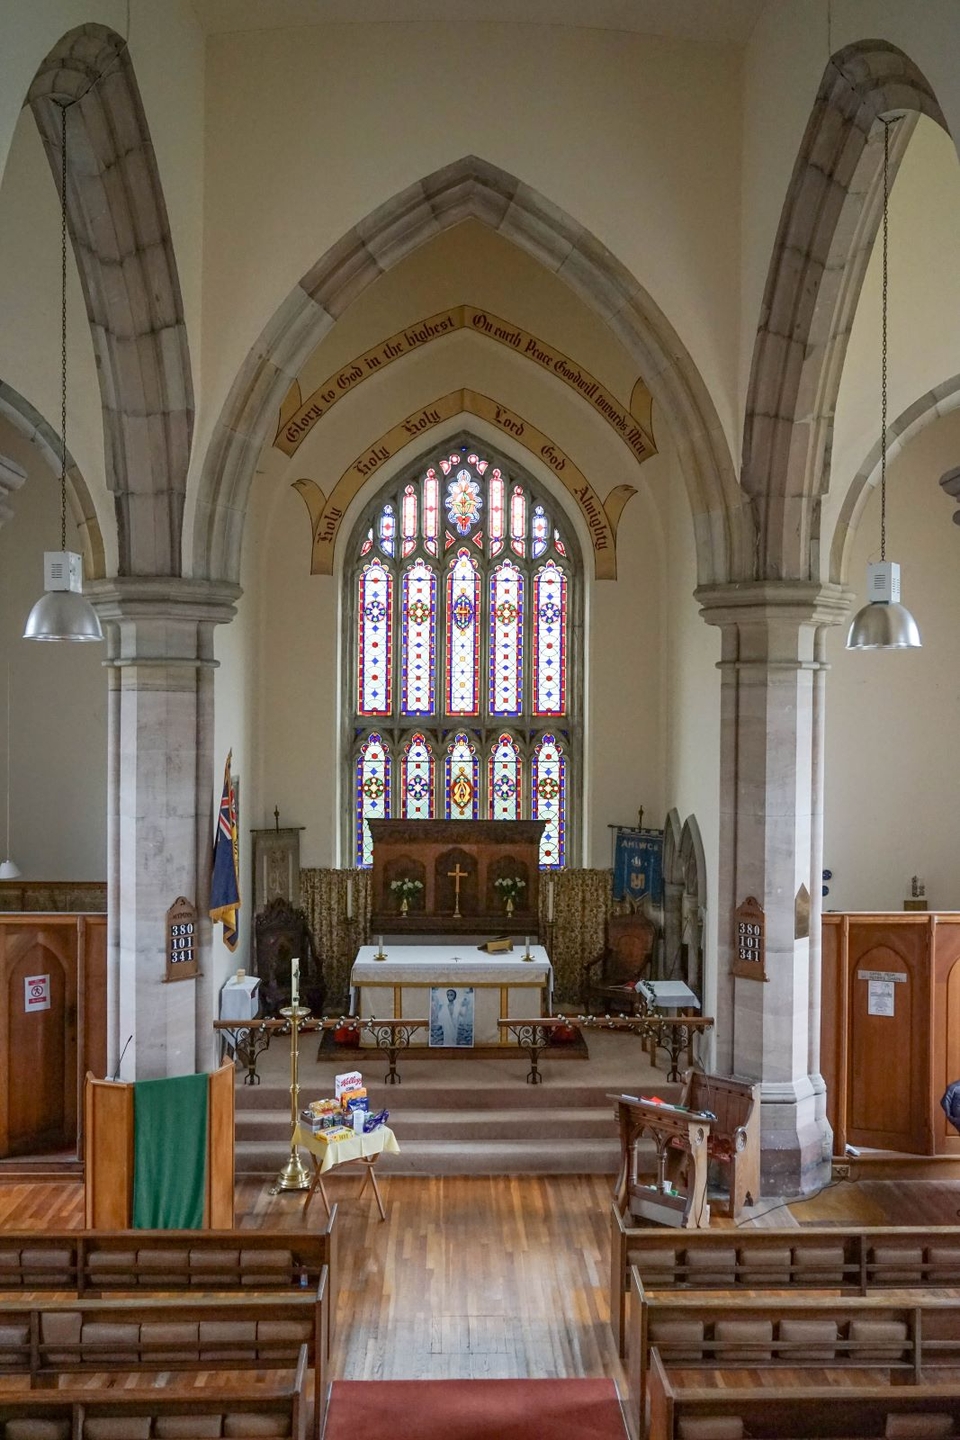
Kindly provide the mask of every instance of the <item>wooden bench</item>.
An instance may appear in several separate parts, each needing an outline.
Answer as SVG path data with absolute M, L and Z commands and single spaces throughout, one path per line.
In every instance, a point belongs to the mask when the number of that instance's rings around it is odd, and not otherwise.
M 101 1371 L 264 1370 L 295 1368 L 303 1345 L 314 1376 L 314 1414 L 318 1434 L 325 1386 L 328 1311 L 327 1272 L 324 1267 L 315 1293 L 307 1290 L 284 1294 L 183 1298 L 85 1299 L 35 1302 L 13 1299 L 0 1303 L 0 1375 L 29 1375 L 31 1387 L 57 1386 L 63 1376 Z
M 717 1118 L 712 1125 L 708 1145 L 708 1158 L 725 1172 L 729 1195 L 729 1213 L 732 1219 L 738 1219 L 744 1206 L 755 1203 L 760 1194 L 760 1085 L 752 1082 L 709 1074 L 690 1069 L 684 1073 L 680 1104 L 692 1110 L 712 1112 Z
M 615 1203 L 612 1207 L 610 1314 L 619 1354 L 623 1356 L 627 1296 L 632 1265 L 636 1267 L 645 1290 L 758 1290 L 796 1287 L 845 1291 L 862 1294 L 886 1287 L 960 1287 L 960 1227 L 871 1227 L 864 1229 L 817 1228 L 713 1230 L 685 1231 L 682 1236 L 668 1230 L 631 1227 Z
M 307 1288 L 315 1292 L 326 1267 L 331 1336 L 337 1291 L 336 1242 L 336 1205 L 323 1226 L 312 1231 L 250 1230 L 4 1232 L 0 1230 L 0 1292 L 19 1290 L 73 1292 L 80 1296 L 98 1296 L 112 1290 L 141 1290 L 266 1291 Z
M 675 1386 L 655 1346 L 650 1357 L 650 1406 L 648 1440 L 739 1440 L 740 1435 L 755 1440 L 860 1440 L 915 1436 L 943 1437 L 960 1435 L 960 1384 L 926 1385 L 908 1388 L 890 1385 L 810 1387 L 796 1386 L 726 1389 L 697 1389 Z
M 154 1437 L 189 1436 L 194 1440 L 217 1436 L 276 1435 L 305 1440 L 307 1429 L 306 1377 L 308 1366 L 307 1346 L 301 1346 L 292 1367 L 295 1373 L 289 1382 L 270 1379 L 247 1385 L 234 1379 L 188 1390 L 167 1388 L 98 1390 L 65 1388 L 41 1393 L 0 1391 L 0 1440 L 91 1440 L 115 1440 L 120 1422 L 125 1440 L 150 1440 Z
M 960 1297 L 923 1296 L 907 1300 L 882 1295 L 856 1296 L 803 1295 L 730 1297 L 687 1294 L 658 1295 L 644 1292 L 638 1273 L 632 1270 L 626 1366 L 629 1390 L 638 1415 L 643 1415 L 651 1350 L 656 1346 L 666 1367 L 756 1371 L 783 1366 L 799 1369 L 876 1368 L 902 1372 L 909 1383 L 919 1384 L 924 1370 L 940 1366 L 960 1366 Z

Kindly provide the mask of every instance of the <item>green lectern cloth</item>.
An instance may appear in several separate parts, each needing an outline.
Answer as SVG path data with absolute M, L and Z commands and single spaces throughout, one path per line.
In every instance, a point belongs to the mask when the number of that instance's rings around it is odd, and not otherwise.
M 133 1228 L 198 1229 L 203 1227 L 206 1172 L 208 1090 L 208 1075 L 200 1074 L 134 1083 L 134 1153 Z

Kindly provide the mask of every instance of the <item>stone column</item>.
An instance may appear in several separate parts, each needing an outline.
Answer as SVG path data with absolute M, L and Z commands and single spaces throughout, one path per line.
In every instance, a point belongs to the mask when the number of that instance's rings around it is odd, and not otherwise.
M 717 1070 L 762 1082 L 762 1188 L 764 1194 L 798 1194 L 817 1187 L 828 1177 L 832 1138 L 825 1114 L 825 1090 L 819 1071 L 819 995 L 822 839 L 824 631 L 845 618 L 851 596 L 839 587 L 783 580 L 711 587 L 697 591 L 704 620 L 721 628 L 721 768 L 717 1038 Z M 732 976 L 734 909 L 749 896 L 757 897 L 766 915 L 766 982 Z M 801 884 L 810 894 L 809 936 L 797 936 L 795 904 Z
M 213 629 L 233 618 L 240 589 L 232 584 L 158 577 L 102 580 L 84 587 L 105 626 L 110 672 L 108 795 L 108 1050 L 111 1073 L 129 1036 L 121 1077 L 128 1080 L 187 1074 L 208 1067 L 213 1050 L 210 1027 L 214 1014 L 208 898 L 215 797 L 212 712 Z M 199 924 L 200 979 L 165 983 L 165 912 L 181 894 L 197 905 Z

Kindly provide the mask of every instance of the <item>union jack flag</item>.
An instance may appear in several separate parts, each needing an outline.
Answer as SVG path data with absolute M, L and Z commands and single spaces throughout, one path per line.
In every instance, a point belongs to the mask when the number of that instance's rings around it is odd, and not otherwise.
M 241 902 L 239 887 L 239 848 L 235 796 L 231 780 L 232 751 L 227 758 L 215 838 L 209 914 L 212 922 L 223 922 L 223 941 L 231 951 L 235 950 L 238 940 L 238 912 Z

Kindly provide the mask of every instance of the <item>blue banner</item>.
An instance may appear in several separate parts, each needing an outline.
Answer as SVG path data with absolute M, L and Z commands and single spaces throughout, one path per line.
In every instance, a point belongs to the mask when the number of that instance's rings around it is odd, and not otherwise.
M 658 905 L 662 900 L 662 875 L 663 833 L 658 831 L 622 829 L 617 832 L 615 850 L 613 888 L 614 900 L 628 899 L 637 902 L 649 896 Z

